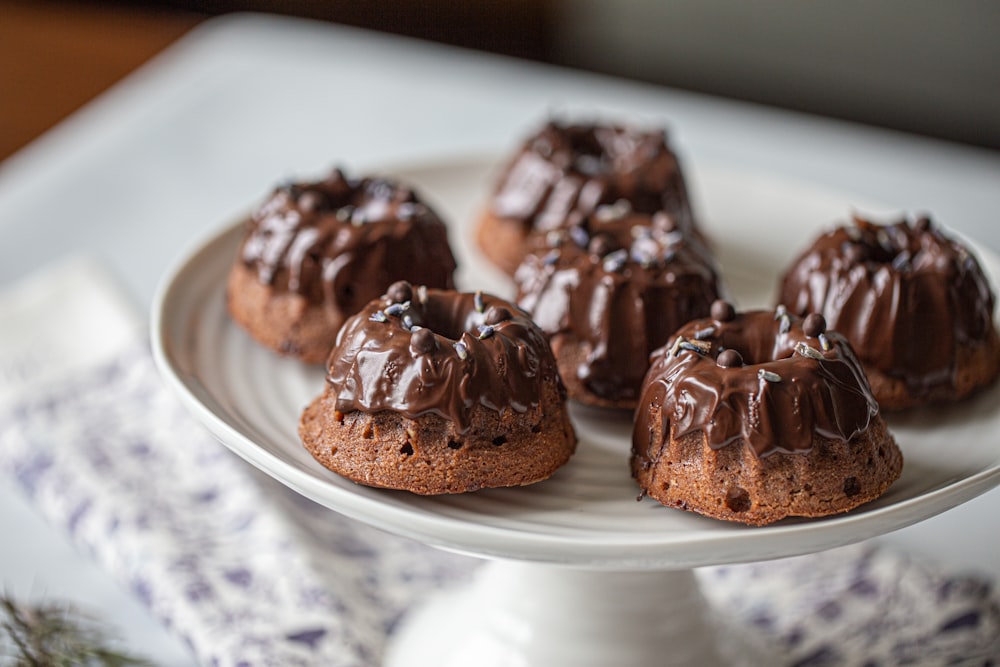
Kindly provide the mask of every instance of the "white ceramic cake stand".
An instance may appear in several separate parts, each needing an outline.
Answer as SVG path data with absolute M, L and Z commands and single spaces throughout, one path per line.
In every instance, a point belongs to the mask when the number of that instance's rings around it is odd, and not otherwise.
M 534 486 L 430 498 L 358 486 L 320 467 L 301 446 L 295 431 L 300 410 L 322 389 L 322 370 L 277 357 L 253 343 L 225 314 L 223 285 L 242 231 L 231 226 L 197 245 L 166 277 L 154 305 L 152 333 L 157 365 L 190 410 L 229 448 L 281 482 L 326 507 L 382 529 L 448 550 L 489 559 L 471 585 L 429 599 L 406 619 L 391 642 L 386 660 L 392 667 L 475 664 L 488 666 L 711 665 L 724 659 L 755 663 L 753 655 L 721 656 L 692 569 L 699 566 L 769 559 L 811 552 L 866 539 L 920 521 L 977 496 L 1000 483 L 1000 388 L 991 390 L 962 405 L 890 420 L 906 459 L 903 475 L 882 498 L 846 515 L 817 520 L 786 520 L 767 528 L 746 528 L 635 500 L 638 492 L 628 472 L 630 422 L 619 415 L 574 408 L 573 418 L 581 442 L 573 460 L 550 479 Z M 815 187 L 704 167 L 690 174 L 696 201 L 710 236 L 716 239 L 722 268 L 739 306 L 767 305 L 778 269 L 823 226 L 865 203 Z M 392 172 L 418 185 L 450 220 L 470 221 L 489 184 L 488 162 L 456 161 Z M 512 287 L 471 248 L 466 227 L 454 227 L 452 236 L 459 256 L 461 287 L 509 294 Z M 979 251 L 984 267 L 997 276 L 997 258 Z

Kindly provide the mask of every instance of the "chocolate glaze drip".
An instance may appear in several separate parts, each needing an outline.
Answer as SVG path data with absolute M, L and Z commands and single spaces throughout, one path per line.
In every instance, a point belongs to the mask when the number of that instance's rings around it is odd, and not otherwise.
M 653 406 L 661 407 L 663 439 L 678 438 L 693 432 L 703 432 L 710 447 L 719 448 L 743 441 L 761 458 L 777 453 L 807 453 L 811 448 L 815 435 L 847 442 L 866 429 L 879 410 L 863 371 L 845 338 L 832 330 L 815 337 L 805 335 L 799 318 L 769 311 L 752 311 L 735 315 L 727 321 L 710 318 L 693 321 L 679 330 L 673 344 L 654 352 L 637 413 L 632 447 L 643 466 L 654 464 L 665 443 L 651 442 Z M 722 366 L 719 358 L 723 350 L 736 350 L 744 365 Z
M 677 158 L 667 145 L 665 131 L 643 132 L 616 126 L 586 125 L 564 125 L 550 121 L 540 132 L 527 140 L 500 180 L 492 204 L 492 213 L 498 217 L 523 221 L 526 230 L 546 231 L 579 223 L 599 206 L 625 200 L 636 210 L 647 214 L 666 209 L 677 216 L 686 227 L 693 227 L 686 188 Z
M 336 396 L 338 412 L 394 410 L 412 419 L 430 412 L 455 422 L 462 431 L 469 427 L 470 411 L 478 405 L 501 414 L 509 409 L 520 414 L 540 405 L 543 385 L 554 382 L 561 388 L 554 359 L 541 331 L 522 310 L 494 296 L 420 288 L 414 288 L 410 299 L 400 302 L 386 296 L 371 302 L 345 324 L 329 357 L 327 380 Z
M 577 376 L 593 394 L 611 400 L 636 399 L 653 350 L 663 345 L 682 323 L 708 314 L 713 301 L 719 297 L 721 285 L 713 257 L 699 238 L 683 233 L 675 218 L 662 211 L 652 216 L 631 212 L 626 205 L 603 206 L 576 227 L 537 236 L 535 251 L 527 256 L 515 275 L 519 305 L 527 310 L 547 335 L 568 334 L 588 347 L 586 362 L 577 367 Z
M 955 394 L 956 348 L 985 342 L 993 326 L 994 297 L 977 260 L 964 246 L 945 235 L 925 217 L 911 223 L 903 221 L 883 226 L 856 217 L 851 225 L 841 226 L 819 237 L 809 249 L 795 261 L 782 280 L 779 300 L 795 313 L 822 312 L 830 326 L 845 334 L 865 365 L 904 381 L 914 396 L 945 399 Z
M 252 215 L 240 254 L 242 261 L 254 269 L 261 283 L 300 294 L 314 303 L 326 303 L 345 312 L 353 312 L 378 295 L 395 279 L 418 278 L 428 285 L 450 288 L 456 264 L 448 245 L 446 227 L 431 209 L 419 201 L 413 191 L 388 180 L 377 178 L 349 179 L 339 170 L 335 170 L 325 179 L 319 182 L 283 185 Z

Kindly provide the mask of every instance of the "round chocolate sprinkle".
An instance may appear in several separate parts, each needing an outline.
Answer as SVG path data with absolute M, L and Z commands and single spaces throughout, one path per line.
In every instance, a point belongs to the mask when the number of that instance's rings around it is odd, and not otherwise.
M 396 303 L 401 303 L 412 300 L 413 295 L 412 285 L 408 282 L 403 280 L 392 283 L 387 290 L 386 295 L 390 300 Z
M 733 320 L 736 314 L 734 306 L 730 303 L 721 299 L 713 302 L 711 306 L 710 313 L 712 318 L 720 322 L 727 322 Z
M 410 339 L 410 350 L 412 354 L 417 355 L 429 353 L 436 349 L 437 345 L 436 337 L 430 329 L 424 328 L 415 328 Z
M 588 247 L 588 253 L 602 258 L 614 251 L 618 249 L 618 245 L 614 238 L 607 234 L 597 234 L 591 238 Z
M 736 349 L 728 349 L 721 351 L 717 358 L 717 363 L 720 367 L 731 368 L 741 367 L 743 364 L 743 360 L 741 355 Z
M 507 320 L 511 319 L 512 315 L 510 311 L 506 308 L 501 306 L 496 307 L 491 307 L 487 313 L 485 319 L 485 323 L 488 325 L 497 325 Z
M 824 316 L 819 313 L 812 313 L 806 317 L 802 325 L 803 332 L 810 337 L 817 337 L 826 331 L 826 322 Z

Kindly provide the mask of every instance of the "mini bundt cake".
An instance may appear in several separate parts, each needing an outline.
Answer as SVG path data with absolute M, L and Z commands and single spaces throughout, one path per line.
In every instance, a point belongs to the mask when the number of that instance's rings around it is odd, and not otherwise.
M 683 233 L 673 217 L 662 211 L 652 215 L 636 213 L 618 204 L 600 207 L 578 225 L 537 237 L 537 248 L 525 258 L 514 277 L 518 287 L 518 304 L 529 312 L 548 337 L 570 397 L 587 404 L 605 407 L 634 409 L 652 351 L 664 345 L 679 326 L 692 319 L 708 315 L 712 303 L 720 296 L 721 286 L 713 257 L 699 237 Z
M 896 410 L 933 402 L 957 400 L 994 381 L 1000 373 L 1000 340 L 993 320 L 994 296 L 977 260 L 964 245 L 946 235 L 926 217 L 882 226 L 856 216 L 853 223 L 835 228 L 819 237 L 788 269 L 781 282 L 779 300 L 795 313 L 821 312 L 830 326 L 848 338 L 865 368 L 875 396 L 883 409 Z
M 655 352 L 636 412 L 631 469 L 644 494 L 668 506 L 694 511 L 714 518 L 762 526 L 789 516 L 816 517 L 847 511 L 882 495 L 901 472 L 902 456 L 879 411 L 862 369 L 845 338 L 827 329 L 821 315 L 813 314 L 802 320 L 781 310 L 736 313 L 731 305 L 721 300 L 712 305 L 712 316 L 683 325 L 671 344 Z
M 420 201 L 412 190 L 381 178 L 350 179 L 336 169 L 326 179 L 316 182 L 280 186 L 247 222 L 247 231 L 227 280 L 227 302 L 230 315 L 258 341 L 276 351 L 311 363 L 323 363 L 332 347 L 336 333 L 346 319 L 397 280 L 410 279 L 435 287 L 452 288 L 456 264 L 448 243 L 446 227 L 434 211 Z
M 565 392 L 544 335 L 522 310 L 494 296 L 414 287 L 399 281 L 382 297 L 371 302 L 345 324 L 330 355 L 325 390 L 304 411 L 298 428 L 304 445 L 320 463 L 339 474 L 361 484 L 428 494 L 462 493 L 482 488 L 527 485 L 547 478 L 570 458 L 577 442 L 565 404 Z
M 566 124 L 550 121 L 542 130 L 528 139 L 504 169 L 487 209 L 481 216 L 477 232 L 479 245 L 489 259 L 509 274 L 513 274 L 528 250 L 528 240 L 532 234 L 577 225 L 600 206 L 622 201 L 636 211 L 649 214 L 665 209 L 686 228 L 694 227 L 685 183 L 677 156 L 668 148 L 665 131 L 643 131 L 620 126 L 596 124 Z

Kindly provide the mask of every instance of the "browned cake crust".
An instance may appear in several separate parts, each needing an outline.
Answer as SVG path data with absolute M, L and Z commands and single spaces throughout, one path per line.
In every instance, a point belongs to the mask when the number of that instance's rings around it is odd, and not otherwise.
M 901 474 L 903 457 L 881 417 L 875 417 L 868 429 L 850 442 L 814 437 L 812 450 L 807 453 L 774 453 L 761 459 L 741 441 L 716 449 L 709 446 L 703 432 L 690 433 L 678 439 L 669 438 L 654 465 L 643 468 L 633 458 L 633 473 L 644 493 L 665 505 L 696 512 L 713 518 L 761 526 L 789 517 L 819 517 L 848 511 L 882 495 Z M 650 442 L 659 442 L 662 435 L 656 426 L 650 434 Z M 654 414 L 649 423 L 662 424 L 659 414 Z
M 668 506 L 694 511 L 718 519 L 763 526 L 790 516 L 817 517 L 844 512 L 879 497 L 900 476 L 903 458 L 882 417 L 862 369 L 847 340 L 840 333 L 828 330 L 822 316 L 814 313 L 801 320 L 784 310 L 738 312 L 721 300 L 712 305 L 712 317 L 688 323 L 679 330 L 673 345 L 655 351 L 634 421 L 632 472 L 644 493 Z
M 302 415 L 299 430 L 303 444 L 320 463 L 348 479 L 369 486 L 404 490 L 423 495 L 461 493 L 486 488 L 526 485 L 546 479 L 570 458 L 575 448 L 576 439 L 557 386 L 547 388 L 540 407 L 522 414 L 507 410 L 502 414 L 480 407 L 473 410 L 469 430 L 460 433 L 454 422 L 430 413 L 413 419 L 388 410 L 371 414 L 359 411 L 342 413 L 335 410 L 336 398 L 328 390 L 309 405 Z
M 869 364 L 863 364 L 873 392 L 884 410 L 896 411 L 908 409 L 939 400 L 947 402 L 960 400 L 991 385 L 1000 374 L 1000 338 L 995 330 L 991 330 L 985 341 L 976 346 L 959 347 L 956 352 L 954 383 L 948 394 L 940 399 L 929 399 L 925 396 L 914 395 L 906 381 L 891 376 Z
M 310 363 L 323 363 L 344 321 L 398 279 L 416 279 L 429 286 L 451 288 L 456 264 L 448 243 L 446 225 L 409 187 L 381 177 L 350 178 L 337 169 L 321 181 L 283 184 L 254 211 L 245 224 L 246 232 L 228 277 L 227 304 L 234 321 L 248 331 L 254 339 L 280 353 Z
M 258 342 L 284 355 L 294 357 L 311 364 L 319 364 L 324 362 L 332 346 L 334 337 L 345 319 L 345 314 L 333 307 L 311 302 L 300 294 L 277 289 L 258 280 L 255 272 L 240 263 L 235 263 L 230 272 L 227 284 L 227 302 L 230 316 Z
M 499 268 L 510 275 L 514 274 L 527 251 L 527 240 L 530 234 L 522 221 L 514 219 L 506 219 L 498 217 L 486 210 L 481 216 L 476 227 L 476 238 L 478 247 L 488 259 Z

